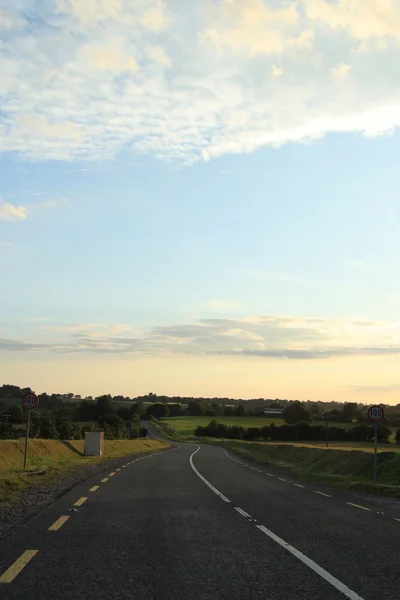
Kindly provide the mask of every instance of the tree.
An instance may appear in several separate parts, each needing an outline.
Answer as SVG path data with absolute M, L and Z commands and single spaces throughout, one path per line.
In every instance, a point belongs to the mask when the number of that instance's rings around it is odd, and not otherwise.
M 243 417 L 245 414 L 245 410 L 243 405 L 239 405 L 235 410 L 235 415 L 239 417 Z
M 47 439 L 58 439 L 59 435 L 53 420 L 49 416 L 43 415 L 40 421 L 40 438 Z
M 123 420 L 117 415 L 109 415 L 99 420 L 98 424 L 99 428 L 103 430 L 105 435 L 105 439 L 125 439 L 127 436 L 127 429 Z
M 141 415 L 146 411 L 142 402 L 136 402 L 133 404 L 131 404 L 130 408 L 131 416 L 136 415 Z
M 203 402 L 199 401 L 191 400 L 188 403 L 188 415 L 191 416 L 200 416 L 204 415 L 204 406 Z
M 349 403 L 345 403 L 343 409 L 342 413 L 342 417 L 344 422 L 352 422 L 352 420 L 356 418 L 358 409 L 358 406 L 356 402 L 353 402 Z
M 85 400 L 79 403 L 78 414 L 78 421 L 92 421 L 96 420 L 97 416 L 97 406 L 94 402 L 90 402 Z
M 302 421 L 309 422 L 311 419 L 309 412 L 304 408 L 300 402 L 293 402 L 286 407 L 283 412 L 282 416 L 286 423 L 291 424 L 302 422 Z
M 103 395 L 97 398 L 96 404 L 97 412 L 97 418 L 107 417 L 109 415 L 113 414 L 114 410 L 113 411 L 112 399 L 111 395 Z
M 74 427 L 74 423 L 68 420 L 62 420 L 56 427 L 58 434 L 59 438 L 62 440 L 68 440 L 73 439 Z
M 181 416 L 182 412 L 181 407 L 181 405 L 177 403 L 174 404 L 170 403 L 172 404 L 168 404 L 169 414 L 170 417 Z
M 18 424 L 23 423 L 24 419 L 23 411 L 20 405 L 13 405 L 7 410 L 9 417 L 8 419 L 10 423 L 14 424 Z
M 119 416 L 125 421 L 129 421 L 131 418 L 131 411 L 129 406 L 121 406 L 123 407 L 119 407 L 116 412 L 118 416 Z
M 147 408 L 147 416 L 151 415 L 158 419 L 167 417 L 169 416 L 169 412 L 168 405 L 166 404 L 160 403 L 156 403 L 151 405 Z

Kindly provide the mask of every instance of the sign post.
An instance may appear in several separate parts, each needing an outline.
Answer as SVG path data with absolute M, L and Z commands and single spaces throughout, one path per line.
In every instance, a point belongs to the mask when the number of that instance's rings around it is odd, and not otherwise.
M 28 447 L 30 424 L 31 411 L 38 406 L 39 400 L 35 393 L 29 392 L 22 396 L 21 402 L 22 408 L 28 411 L 27 417 L 26 434 L 25 444 L 24 459 L 24 470 L 26 469 L 27 461 Z
M 380 406 L 376 405 L 368 408 L 368 416 L 370 420 L 374 423 L 374 459 L 373 466 L 374 478 L 375 482 L 377 478 L 377 454 L 378 432 L 378 424 L 384 417 L 384 409 Z

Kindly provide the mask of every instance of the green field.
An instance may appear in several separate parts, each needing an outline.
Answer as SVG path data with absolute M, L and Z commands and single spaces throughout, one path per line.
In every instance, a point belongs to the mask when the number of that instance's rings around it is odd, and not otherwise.
M 173 427 L 178 434 L 183 437 L 193 437 L 196 427 L 209 425 L 210 421 L 215 420 L 219 423 L 229 425 L 233 425 L 245 427 L 262 427 L 270 425 L 273 423 L 277 426 L 285 424 L 284 420 L 280 418 L 246 416 L 240 417 L 232 417 L 220 416 L 216 417 L 204 416 L 190 416 L 186 417 L 174 417 L 162 419 L 162 422 L 168 424 Z M 335 423 L 335 425 L 345 428 L 351 427 L 354 425 L 347 423 Z M 317 422 L 324 427 L 325 422 Z

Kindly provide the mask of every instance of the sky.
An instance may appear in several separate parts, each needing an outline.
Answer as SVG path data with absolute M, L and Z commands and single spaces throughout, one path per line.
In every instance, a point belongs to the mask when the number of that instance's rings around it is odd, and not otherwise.
M 400 237 L 400 204 L 398 180 L 400 149 L 400 2 L 396 0 L 97 0 L 0 0 L 0 382 L 32 387 L 37 393 L 70 392 L 87 395 L 106 393 L 134 396 L 149 393 L 190 396 L 400 403 Z

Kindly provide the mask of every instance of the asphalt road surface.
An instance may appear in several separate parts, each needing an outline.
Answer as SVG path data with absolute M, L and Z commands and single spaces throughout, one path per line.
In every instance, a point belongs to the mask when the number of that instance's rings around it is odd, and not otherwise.
M 368 498 L 302 482 L 243 461 L 217 447 L 186 444 L 168 451 L 140 458 L 101 479 L 97 476 L 79 485 L 27 523 L 0 542 L 0 598 L 6 600 L 104 599 L 177 600 L 318 600 L 394 600 L 400 597 L 400 579 L 399 570 L 400 510 L 398 502 Z

